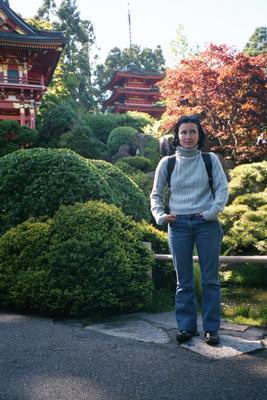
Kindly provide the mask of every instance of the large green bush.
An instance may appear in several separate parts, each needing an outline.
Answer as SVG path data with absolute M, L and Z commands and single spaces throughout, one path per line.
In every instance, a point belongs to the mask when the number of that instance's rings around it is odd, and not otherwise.
M 82 204 L 78 203 L 72 206 L 62 206 L 56 213 L 52 220 L 44 222 L 29 220 L 6 232 L 0 239 L 0 303 L 2 307 L 10 307 L 20 310 L 39 312 L 55 315 L 77 316 L 94 311 L 104 310 L 121 311 L 134 311 L 142 309 L 147 300 L 151 290 L 151 284 L 146 270 L 153 267 L 154 261 L 152 254 L 145 247 L 142 243 L 142 233 L 137 224 L 127 217 L 115 206 L 96 201 L 90 201 Z
M 143 193 L 139 188 L 135 182 L 131 180 L 128 176 L 115 166 L 107 162 L 98 160 L 91 160 L 94 164 L 101 173 L 107 182 L 112 192 L 113 202 L 116 206 L 121 207 L 124 213 L 132 216 L 137 221 L 144 219 L 149 220 L 151 219 L 151 215 L 149 209 L 149 202 Z
M 239 196 L 234 199 L 232 203 L 234 205 L 247 205 L 250 209 L 255 210 L 258 208 L 267 204 L 267 192 L 261 192 L 257 193 L 251 193 Z
M 231 180 L 229 184 L 230 198 L 230 202 L 236 197 L 248 193 L 256 193 L 264 191 L 267 185 L 267 161 L 260 162 L 240 165 L 236 167 L 230 172 Z
M 112 130 L 118 127 L 124 126 L 128 126 L 133 128 L 139 131 L 145 126 L 152 123 L 153 119 L 148 115 L 141 113 L 134 112 L 136 113 L 128 112 L 130 113 L 116 114 L 108 113 L 104 114 L 100 113 L 94 114 L 89 113 L 85 115 L 86 122 L 93 132 L 103 143 L 107 144 L 108 137 Z
M 84 120 L 79 120 L 73 127 L 71 131 L 66 132 L 59 136 L 58 147 L 63 147 L 68 148 L 83 156 L 87 158 L 108 159 L 108 150 L 107 146 L 100 141 L 94 134 L 89 126 L 87 126 Z
M 120 146 L 124 144 L 126 144 L 130 146 L 132 145 L 132 139 L 136 132 L 137 132 L 134 128 L 127 126 L 122 126 L 124 127 L 119 127 L 112 130 L 108 138 L 107 145 L 109 149 L 111 155 L 114 155 L 118 151 Z
M 41 105 L 41 114 L 37 120 L 37 125 L 40 136 L 39 138 L 41 146 L 50 147 L 57 147 L 59 138 L 62 134 L 71 130 L 75 122 L 79 117 L 73 106 L 70 101 L 63 100 L 59 102 L 55 99 L 47 104 L 45 110 Z
M 10 154 L 0 158 L 0 200 L 1 208 L 0 219 L 3 224 L 0 228 L 4 230 L 32 216 L 35 217 L 43 215 L 53 215 L 61 204 L 72 204 L 79 201 L 85 201 L 91 199 L 102 199 L 109 203 L 113 203 L 112 193 L 106 181 L 92 162 L 81 157 L 72 151 L 64 149 L 32 149 L 28 150 L 21 150 Z
M 144 172 L 147 172 L 151 170 L 151 163 L 149 159 L 141 156 L 135 156 L 133 157 L 124 157 L 118 161 L 120 166 L 122 162 L 123 163 L 127 163 L 130 166 L 138 170 L 140 170 Z
M 88 160 L 69 150 L 63 149 L 33 149 L 15 152 L 0 159 L 0 201 L 1 205 L 0 216 L 0 233 L 30 217 L 36 217 L 44 215 L 52 216 L 61 204 L 72 204 L 76 202 L 82 202 L 92 199 L 100 199 L 108 203 L 113 203 L 122 209 L 127 214 L 137 220 L 150 219 L 149 205 L 147 200 L 138 186 L 116 167 L 104 161 Z
M 17 121 L 11 121 L 5 120 L 0 122 L 0 157 L 20 149 L 21 148 L 30 148 L 35 146 L 38 139 L 38 135 L 36 129 L 31 129 L 27 126 L 23 126 L 21 127 Z
M 241 254 L 246 254 L 250 255 L 260 254 L 265 255 L 267 252 L 267 243 L 266 239 L 267 235 L 267 212 L 263 210 L 258 210 L 256 211 L 248 211 L 240 215 L 239 219 L 235 220 L 231 227 L 227 230 L 225 232 L 224 240 L 223 245 L 224 253 L 236 255 Z

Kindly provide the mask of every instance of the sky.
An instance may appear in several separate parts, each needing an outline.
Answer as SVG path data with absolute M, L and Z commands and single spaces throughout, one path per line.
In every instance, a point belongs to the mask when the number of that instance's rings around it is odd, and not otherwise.
M 226 44 L 242 50 L 246 43 L 257 27 L 262 26 L 267 26 L 267 0 L 261 0 L 128 0 L 77 0 L 77 4 L 81 14 L 81 19 L 88 19 L 93 23 L 100 61 L 103 62 L 111 48 L 116 47 L 122 49 L 129 46 L 128 11 L 128 2 L 130 5 L 132 38 L 132 42 L 144 47 L 155 49 L 158 44 L 162 47 L 167 66 L 172 66 L 173 61 L 170 49 L 170 42 L 175 39 L 177 26 L 182 25 L 190 46 L 194 48 L 198 45 L 202 49 L 210 42 L 217 44 Z M 33 16 L 43 0 L 9 0 L 11 8 L 25 17 Z M 59 4 L 60 0 L 55 0 Z

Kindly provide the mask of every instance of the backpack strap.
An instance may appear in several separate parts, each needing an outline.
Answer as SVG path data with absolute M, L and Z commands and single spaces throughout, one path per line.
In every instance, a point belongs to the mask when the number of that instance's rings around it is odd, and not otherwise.
M 210 188 L 213 196 L 214 197 L 213 183 L 212 168 L 212 164 L 211 157 L 209 153 L 206 153 L 202 152 L 201 154 L 205 165 L 208 176 Z
M 213 196 L 214 197 L 213 183 L 212 168 L 212 164 L 211 157 L 209 153 L 202 153 L 204 152 L 201 153 L 203 161 L 205 165 L 208 176 L 209 181 L 209 185 Z M 173 155 L 168 157 L 167 172 L 167 182 L 170 189 L 170 184 L 172 172 L 173 172 L 176 160 L 176 156 L 175 154 Z
M 176 160 L 176 155 L 175 154 L 168 157 L 167 172 L 167 180 L 168 186 L 170 189 L 170 184 L 172 172 L 173 172 Z

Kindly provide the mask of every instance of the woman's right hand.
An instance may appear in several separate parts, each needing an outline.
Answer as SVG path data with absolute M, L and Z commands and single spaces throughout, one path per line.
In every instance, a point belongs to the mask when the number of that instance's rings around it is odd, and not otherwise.
M 165 217 L 164 222 L 165 224 L 166 222 L 166 224 L 174 222 L 176 219 L 176 215 L 169 214 Z

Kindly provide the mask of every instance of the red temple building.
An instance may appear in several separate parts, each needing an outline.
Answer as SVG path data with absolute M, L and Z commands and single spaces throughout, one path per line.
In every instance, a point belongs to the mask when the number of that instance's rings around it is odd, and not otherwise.
M 28 24 L 10 8 L 8 0 L 0 0 L 0 120 L 14 120 L 19 122 L 21 126 L 27 125 L 31 128 L 35 128 L 35 123 L 36 113 L 53 75 L 62 51 L 66 43 L 66 40 L 62 32 L 38 30 Z
M 156 104 L 160 98 L 159 88 L 155 84 L 163 79 L 163 75 L 154 71 L 143 71 L 131 68 L 124 71 L 116 71 L 111 81 L 106 85 L 106 89 L 112 91 L 111 96 L 105 101 L 104 106 L 105 108 L 110 107 L 113 113 L 121 113 L 129 111 L 135 111 L 144 112 L 150 114 L 152 117 L 159 118 L 165 110 L 165 106 Z

